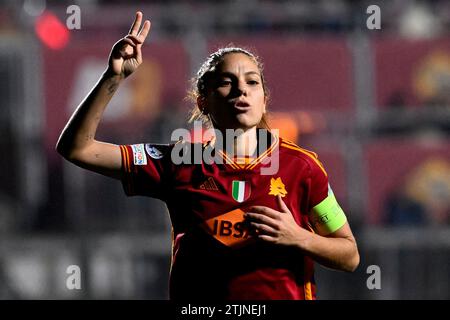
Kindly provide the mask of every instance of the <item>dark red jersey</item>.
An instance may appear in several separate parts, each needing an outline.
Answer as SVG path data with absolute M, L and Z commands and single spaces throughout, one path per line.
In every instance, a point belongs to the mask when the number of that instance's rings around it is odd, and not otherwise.
M 174 164 L 171 155 L 176 145 L 165 145 L 145 144 L 120 146 L 125 174 L 123 182 L 126 195 L 141 195 L 159 198 L 167 203 L 173 228 L 173 241 L 172 264 L 170 276 L 170 298 L 179 300 L 270 299 L 315 299 L 315 286 L 313 274 L 313 261 L 298 249 L 271 244 L 254 238 L 243 217 L 244 212 L 253 205 L 266 206 L 279 211 L 275 195 L 280 194 L 299 226 L 312 231 L 307 215 L 312 208 L 326 198 L 328 193 L 328 180 L 326 172 L 315 154 L 285 140 L 272 136 L 270 146 L 255 159 L 232 159 L 223 151 L 214 149 L 213 144 L 200 144 L 201 151 L 210 148 L 224 159 L 223 163 Z M 269 175 L 261 173 L 275 158 L 278 162 L 278 171 Z M 186 150 L 195 145 L 186 142 Z

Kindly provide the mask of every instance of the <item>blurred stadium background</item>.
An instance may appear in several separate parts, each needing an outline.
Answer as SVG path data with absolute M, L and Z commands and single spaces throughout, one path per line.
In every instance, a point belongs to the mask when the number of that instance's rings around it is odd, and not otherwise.
M 100 127 L 99 135 L 114 143 L 169 142 L 172 129 L 185 126 L 189 105 L 183 98 L 192 77 L 209 51 L 230 42 L 252 48 L 262 57 L 271 94 L 272 127 L 281 129 L 281 135 L 317 152 L 328 170 L 333 188 L 349 218 L 360 247 L 361 263 L 355 274 L 333 272 L 317 266 L 318 296 L 323 299 L 450 299 L 450 2 L 444 0 L 426 1 L 399 0 L 387 1 L 330 0 L 234 1 L 123 1 L 2 0 L 0 6 L 0 169 L 0 299 L 166 299 L 170 256 L 170 224 L 164 205 L 154 199 L 125 197 L 120 184 L 67 163 L 53 150 L 59 133 L 73 110 L 94 84 L 105 67 L 111 45 L 127 32 L 136 9 L 152 20 L 152 30 L 144 49 L 144 63 L 115 96 Z M 67 290 L 66 267 L 79 264 L 82 274 L 82 290 Z M 368 30 L 366 8 L 374 3 L 381 8 L 381 30 Z M 78 5 L 81 11 L 81 30 L 67 30 L 67 6 Z M 381 290 L 369 290 L 366 284 L 369 265 L 378 265 L 381 271 Z

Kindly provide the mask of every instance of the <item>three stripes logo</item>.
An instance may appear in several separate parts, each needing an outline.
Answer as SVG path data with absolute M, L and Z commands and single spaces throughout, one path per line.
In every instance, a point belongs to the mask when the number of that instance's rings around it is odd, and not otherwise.
M 241 203 L 246 200 L 250 197 L 251 191 L 250 183 L 247 181 L 243 181 L 233 180 L 232 183 L 232 195 L 233 199 L 240 203 Z
M 199 189 L 204 190 L 213 191 L 217 191 L 219 190 L 213 178 L 211 177 L 208 178 L 208 179 L 201 184 L 199 185 Z

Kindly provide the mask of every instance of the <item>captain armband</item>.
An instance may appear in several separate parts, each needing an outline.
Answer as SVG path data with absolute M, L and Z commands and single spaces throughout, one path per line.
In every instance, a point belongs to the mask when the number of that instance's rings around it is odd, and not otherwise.
M 334 232 L 340 228 L 346 223 L 347 219 L 342 209 L 339 205 L 334 195 L 331 191 L 325 199 L 319 204 L 312 208 L 310 215 L 312 225 L 317 232 L 322 235 L 326 235 Z

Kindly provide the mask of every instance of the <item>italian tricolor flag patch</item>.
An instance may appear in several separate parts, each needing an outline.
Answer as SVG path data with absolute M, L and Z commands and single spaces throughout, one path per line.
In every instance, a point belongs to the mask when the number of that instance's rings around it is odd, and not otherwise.
M 251 191 L 250 184 L 248 181 L 241 181 L 233 180 L 232 185 L 232 195 L 233 199 L 240 203 L 248 199 L 250 196 Z

